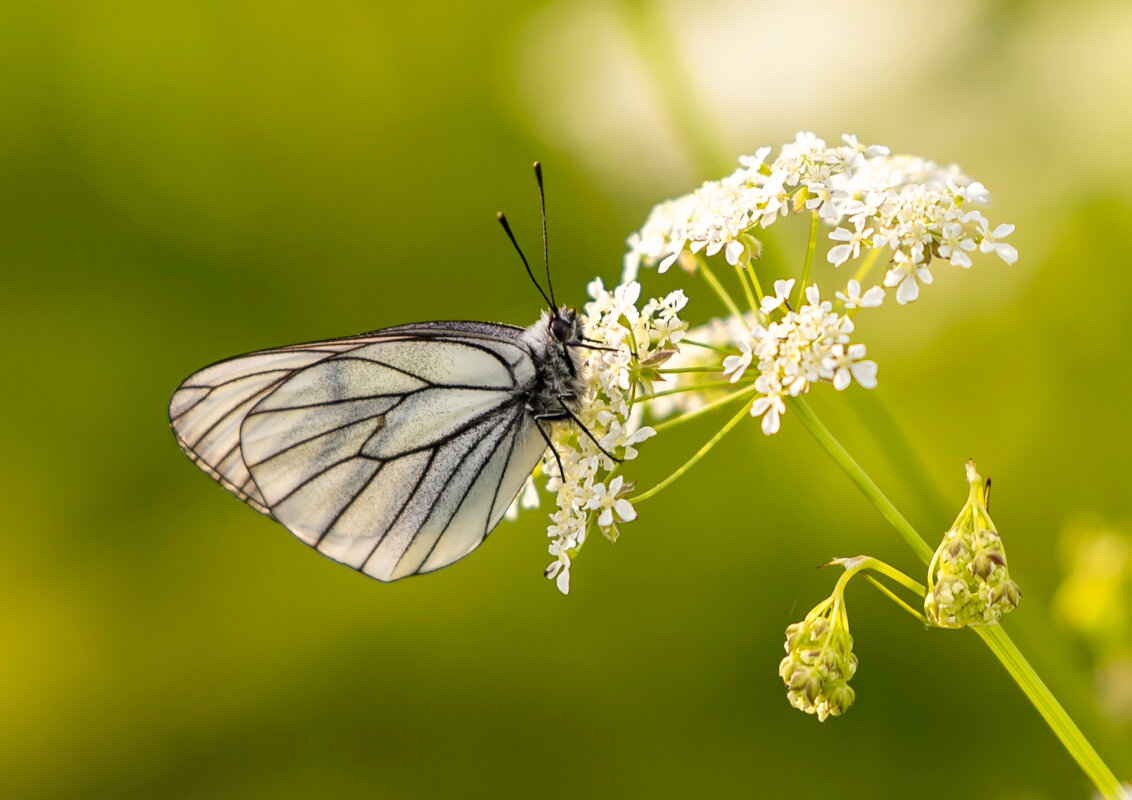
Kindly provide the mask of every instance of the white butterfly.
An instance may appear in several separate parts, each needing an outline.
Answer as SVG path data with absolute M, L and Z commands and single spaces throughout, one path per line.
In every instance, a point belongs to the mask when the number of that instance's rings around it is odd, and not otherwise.
M 168 414 L 180 448 L 201 468 L 248 505 L 278 521 L 304 543 L 331 558 L 384 582 L 445 567 L 475 549 L 497 524 L 550 445 L 543 421 L 575 419 L 584 395 L 583 362 L 576 348 L 583 343 L 582 321 L 575 310 L 554 304 L 552 288 L 547 311 L 529 328 L 478 322 L 430 322 L 399 326 L 357 336 L 255 352 L 208 366 L 186 379 L 173 394 Z M 500 221 L 515 242 L 501 213 Z M 541 173 L 536 163 L 541 201 Z

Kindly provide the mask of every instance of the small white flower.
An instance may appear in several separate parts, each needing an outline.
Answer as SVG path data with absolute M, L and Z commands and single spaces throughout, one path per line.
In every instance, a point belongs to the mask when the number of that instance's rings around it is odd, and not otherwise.
M 885 296 L 884 288 L 877 286 L 870 287 L 862 297 L 860 293 L 860 283 L 854 279 L 849 279 L 846 293 L 836 292 L 835 297 L 842 301 L 846 309 L 877 307 L 882 304 Z
M 941 239 L 938 250 L 941 257 L 948 259 L 952 265 L 965 268 L 969 268 L 972 264 L 971 260 L 967 253 L 974 250 L 976 246 L 974 239 L 969 236 L 960 223 L 952 222 L 943 226 Z
M 739 155 L 739 164 L 743 165 L 748 172 L 757 173 L 760 168 L 766 160 L 766 156 L 771 155 L 771 147 L 761 147 L 756 150 L 754 155 Z
M 834 344 L 830 349 L 829 353 L 823 360 L 823 367 L 834 373 L 832 381 L 835 390 L 842 391 L 848 387 L 852 379 L 865 388 L 875 388 L 877 367 L 875 362 L 863 360 L 867 350 L 863 344 L 853 344 L 846 347 L 842 344 Z
M 660 345 L 668 344 L 677 345 L 686 335 L 688 324 L 673 315 L 668 317 L 662 317 L 652 322 L 651 333 L 653 339 Z
M 990 202 L 990 196 L 989 192 L 981 182 L 975 181 L 963 186 L 954 186 L 954 192 L 955 198 L 961 201 L 965 200 L 969 202 L 976 203 L 985 204 Z
M 927 267 L 914 261 L 912 257 L 902 252 L 896 252 L 894 256 L 894 265 L 887 273 L 884 282 L 884 287 L 898 287 L 896 295 L 897 302 L 902 305 L 915 301 L 919 297 L 919 286 L 932 284 L 933 277 Z
M 687 305 L 688 299 L 684 291 L 680 289 L 671 292 L 661 300 L 659 304 L 662 316 L 673 316 L 682 310 Z
M 873 228 L 864 228 L 864 219 L 856 223 L 854 232 L 844 228 L 838 228 L 829 234 L 830 240 L 845 242 L 845 244 L 832 247 L 827 255 L 827 260 L 836 267 L 841 265 L 850 258 L 855 258 L 859 257 L 862 243 L 870 245 L 873 232 Z
M 634 460 L 639 453 L 632 445 L 642 442 L 656 435 L 656 430 L 648 426 L 643 426 L 628 434 L 619 419 L 614 418 L 609 424 L 609 431 L 600 441 L 602 447 L 611 452 L 624 448 L 623 460 Z
M 728 263 L 732 265 L 738 264 L 741 257 L 745 251 L 745 246 L 741 241 L 733 240 L 726 244 L 725 249 L 725 258 Z
M 571 560 L 568 554 L 563 552 L 558 555 L 558 559 L 546 568 L 544 574 L 546 578 L 554 580 L 559 591 L 565 595 L 569 595 L 570 570 Z
M 730 382 L 735 383 L 741 379 L 745 371 L 752 361 L 752 350 L 750 338 L 744 338 L 737 343 L 741 355 L 731 355 L 724 358 L 723 363 L 723 375 L 731 375 Z
M 618 495 L 622 492 L 624 478 L 621 474 L 611 480 L 607 489 L 604 483 L 598 483 L 593 486 L 591 496 L 586 505 L 588 509 L 600 511 L 597 521 L 598 527 L 607 528 L 613 525 L 614 519 L 614 510 L 621 520 L 627 522 L 636 519 L 637 515 L 635 510 L 629 501 Z
M 782 398 L 782 387 L 777 378 L 763 374 L 756 382 L 756 387 L 762 394 L 755 399 L 750 410 L 750 415 L 754 417 L 762 416 L 761 429 L 765 435 L 771 435 L 778 432 L 780 428 L 780 416 L 786 412 L 785 404 Z
M 1007 264 L 1012 264 L 1016 262 L 1018 257 L 1018 252 L 1012 245 L 997 241 L 1013 232 L 1014 224 L 1000 224 L 993 231 L 989 231 L 989 222 L 984 219 L 980 219 L 980 232 L 982 236 L 982 240 L 979 246 L 980 252 L 989 253 L 993 252 Z
M 879 145 L 873 145 L 867 146 L 861 145 L 855 135 L 843 134 L 841 138 L 849 149 L 854 153 L 861 154 L 868 158 L 873 158 L 881 156 L 887 156 L 890 152 L 888 147 Z
M 749 194 L 750 201 L 755 210 L 751 221 L 757 221 L 759 227 L 766 228 L 779 218 L 787 215 L 790 211 L 789 193 L 785 184 L 788 175 L 782 170 L 776 170 L 763 180 L 762 185 Z
M 762 300 L 760 305 L 763 313 L 768 314 L 786 303 L 795 283 L 794 279 L 776 280 L 774 283 L 774 295 L 765 295 Z

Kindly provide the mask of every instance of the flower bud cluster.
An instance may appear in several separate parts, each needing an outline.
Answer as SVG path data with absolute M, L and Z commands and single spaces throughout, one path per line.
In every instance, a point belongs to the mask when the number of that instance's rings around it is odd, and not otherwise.
M 1022 595 L 1019 587 L 1009 576 L 1003 544 L 986 510 L 986 486 L 977 473 L 973 462 L 968 462 L 968 477 L 971 487 L 968 501 L 938 547 L 929 566 L 928 585 L 924 607 L 929 623 L 940 627 L 959 628 L 971 625 L 997 624 L 1005 614 L 1018 606 Z
M 841 605 L 827 600 L 812 611 L 803 621 L 792 624 L 786 630 L 785 649 L 788 655 L 780 661 L 779 672 L 786 686 L 788 699 L 793 706 L 810 714 L 815 714 L 823 722 L 828 716 L 840 716 L 853 704 L 855 693 L 848 683 L 855 673 L 858 661 L 852 650 L 853 639 L 849 632 L 846 618 L 835 611 Z

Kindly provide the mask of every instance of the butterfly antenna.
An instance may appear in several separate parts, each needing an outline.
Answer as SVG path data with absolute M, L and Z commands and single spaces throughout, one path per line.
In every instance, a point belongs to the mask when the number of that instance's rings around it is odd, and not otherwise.
M 551 299 L 542 288 L 535 278 L 527 260 L 520 247 L 509 225 L 503 212 L 501 211 L 497 213 L 497 218 L 502 226 L 519 255 L 526 270 L 530 278 L 538 290 L 553 312 L 556 308 Z
M 547 222 L 545 198 L 542 170 L 540 162 L 536 161 L 533 165 L 539 192 L 544 256 L 544 263 L 552 305 L 552 309 L 557 313 L 558 306 L 554 295 L 549 264 L 547 237 Z

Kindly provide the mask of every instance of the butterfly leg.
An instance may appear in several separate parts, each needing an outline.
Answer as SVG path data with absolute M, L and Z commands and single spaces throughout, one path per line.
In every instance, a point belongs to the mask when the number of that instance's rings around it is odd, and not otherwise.
M 571 347 L 578 347 L 590 350 L 596 350 L 606 352 L 620 352 L 621 348 L 607 346 L 603 345 L 597 340 L 586 338 L 584 337 L 577 341 L 566 342 L 564 346 Z
M 565 471 L 558 452 L 554 446 L 548 434 L 541 425 L 539 417 L 533 417 L 534 422 L 536 427 L 553 454 L 557 463 L 559 470 L 560 479 L 565 480 Z
M 565 398 L 560 397 L 559 399 L 562 405 L 562 410 L 587 436 L 598 448 L 604 454 L 618 464 L 623 463 L 623 459 L 618 458 L 607 451 L 596 438 L 593 434 L 578 418 L 567 406 L 563 401 Z

